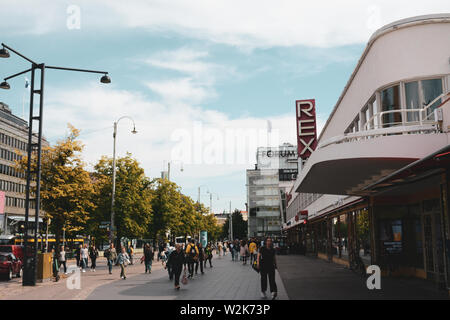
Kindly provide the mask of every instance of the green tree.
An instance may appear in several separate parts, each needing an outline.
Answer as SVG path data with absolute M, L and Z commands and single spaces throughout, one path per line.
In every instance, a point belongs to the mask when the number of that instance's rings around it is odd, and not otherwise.
M 137 160 L 131 157 L 131 154 L 127 153 L 126 157 L 118 158 L 116 162 L 115 211 L 114 222 L 117 240 L 123 237 L 130 238 L 140 238 L 145 236 L 148 231 L 148 226 L 152 217 L 152 206 L 153 192 L 151 186 L 151 182 L 145 175 Z M 91 232 L 95 233 L 101 221 L 110 221 L 111 207 L 112 181 L 112 159 L 107 157 L 103 156 L 94 167 L 93 179 L 96 190 L 99 196 L 97 198 L 97 209 L 90 222 Z M 98 231 L 96 237 L 101 238 L 101 231 Z M 105 236 L 104 230 L 102 235 Z
M 153 182 L 153 191 L 154 195 L 152 199 L 153 216 L 148 227 L 149 233 L 155 240 L 165 238 L 167 232 L 174 230 L 177 232 L 183 227 L 179 226 L 181 219 L 181 208 L 183 205 L 183 198 L 180 192 L 180 188 L 174 183 L 166 179 L 155 179 Z M 184 209 L 188 211 L 188 208 Z
M 247 238 L 248 230 L 248 222 L 243 220 L 242 214 L 241 214 L 240 210 L 236 209 L 235 210 L 232 214 L 232 219 L 233 237 L 234 239 L 239 238 L 237 239 L 242 239 Z M 222 228 L 222 237 L 224 238 L 228 238 L 229 236 L 229 217 L 228 217 L 225 222 Z
M 70 133 L 66 138 L 57 142 L 55 146 L 51 146 L 43 148 L 41 159 L 41 206 L 46 215 L 45 218 L 50 218 L 51 222 L 49 226 L 51 232 L 55 234 L 56 245 L 59 246 L 63 228 L 65 228 L 67 237 L 84 231 L 90 213 L 95 209 L 95 205 L 93 201 L 95 193 L 89 174 L 85 169 L 81 156 L 84 145 L 77 139 L 80 131 L 69 124 Z M 27 158 L 25 155 L 17 164 L 17 169 L 25 173 L 27 164 Z M 34 172 L 36 168 L 36 154 L 33 154 L 32 165 L 32 171 Z M 35 193 L 37 187 L 33 186 L 31 192 Z M 36 177 L 35 175 L 31 177 L 35 181 Z

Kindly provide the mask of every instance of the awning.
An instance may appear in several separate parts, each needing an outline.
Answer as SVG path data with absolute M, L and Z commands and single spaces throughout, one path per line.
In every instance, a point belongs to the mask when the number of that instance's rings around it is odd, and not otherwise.
M 371 194 L 377 193 L 383 191 L 392 187 L 420 180 L 428 176 L 441 172 L 442 169 L 450 167 L 450 145 L 443 148 L 402 168 L 364 188 L 363 190 Z
M 15 221 L 22 222 L 20 221 L 25 221 L 25 216 L 9 216 L 8 214 L 7 218 Z M 29 216 L 29 217 L 28 221 L 31 222 L 35 222 L 35 217 L 33 216 Z M 39 222 L 43 222 L 43 219 L 41 218 L 38 219 Z

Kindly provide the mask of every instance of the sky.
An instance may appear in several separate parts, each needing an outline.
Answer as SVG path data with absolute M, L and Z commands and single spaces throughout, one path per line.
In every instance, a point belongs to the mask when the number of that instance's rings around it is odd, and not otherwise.
M 213 212 L 228 211 L 231 203 L 232 208 L 245 209 L 246 195 L 246 170 L 254 167 L 256 146 L 276 146 L 285 142 L 296 144 L 295 99 L 316 99 L 318 130 L 322 128 L 357 63 L 372 33 L 384 25 L 403 18 L 426 14 L 450 12 L 449 0 L 409 1 L 370 1 L 228 0 L 129 0 L 125 1 L 97 0 L 46 1 L 38 0 L 0 1 L 0 41 L 38 62 L 53 66 L 71 67 L 108 71 L 113 83 L 106 85 L 99 82 L 101 75 L 47 70 L 45 76 L 44 119 L 44 135 L 52 144 L 66 136 L 68 122 L 81 130 L 80 138 L 85 145 L 84 157 L 87 167 L 91 168 L 102 155 L 112 156 L 113 138 L 113 123 L 123 116 L 132 117 L 138 134 L 132 135 L 132 121 L 125 117 L 118 123 L 117 156 L 124 156 L 128 151 L 138 160 L 149 177 L 159 177 L 171 160 L 170 179 L 178 184 L 184 193 L 196 200 L 201 185 L 201 201 L 209 206 L 211 193 Z M 0 91 L 0 101 L 9 105 L 15 115 L 28 118 L 29 94 L 24 86 L 26 74 L 9 81 L 12 89 Z M 10 59 L 0 59 L 0 78 L 29 68 L 27 61 L 12 55 Z

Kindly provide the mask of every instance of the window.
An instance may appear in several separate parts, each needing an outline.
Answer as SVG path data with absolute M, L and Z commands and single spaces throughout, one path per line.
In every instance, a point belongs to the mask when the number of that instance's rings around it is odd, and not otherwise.
M 405 87 L 406 109 L 419 109 L 421 108 L 420 103 L 419 88 L 419 84 L 418 80 L 413 82 L 405 83 Z M 407 120 L 408 122 L 419 121 L 419 112 L 407 112 Z
M 421 81 L 422 87 L 423 103 L 423 107 L 424 107 L 429 104 L 436 98 L 440 95 L 442 94 L 442 80 L 440 79 L 431 79 L 429 80 L 423 80 Z M 437 100 L 427 111 L 427 116 L 433 112 L 440 103 L 440 100 Z
M 400 110 L 400 94 L 399 85 L 395 85 L 382 91 L 381 94 L 381 112 Z M 402 123 L 402 117 L 400 112 L 391 112 L 386 114 L 383 114 L 382 119 L 382 127 L 389 127 L 397 125 Z

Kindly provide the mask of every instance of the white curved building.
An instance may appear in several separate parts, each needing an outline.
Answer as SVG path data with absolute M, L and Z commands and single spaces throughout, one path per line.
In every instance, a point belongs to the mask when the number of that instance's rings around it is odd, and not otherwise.
M 431 279 L 448 285 L 450 259 L 445 254 L 445 244 L 450 246 L 447 203 L 448 195 L 448 162 L 446 151 L 450 142 L 450 14 L 435 14 L 404 19 L 385 26 L 373 34 L 335 106 L 319 137 L 318 146 L 304 165 L 297 178 L 288 207 L 288 223 L 283 228 L 288 232 L 296 230 L 290 240 L 300 242 L 312 252 L 323 258 L 352 266 L 353 248 L 357 248 L 366 264 L 379 263 L 386 273 L 395 273 L 390 266 L 395 265 L 399 273 Z M 300 210 L 308 210 L 308 228 L 297 218 Z M 426 162 L 433 154 L 440 157 L 439 162 Z M 432 215 L 430 224 L 423 216 Z M 367 226 L 367 230 L 358 230 L 363 224 Z M 431 167 L 425 171 L 424 166 Z

